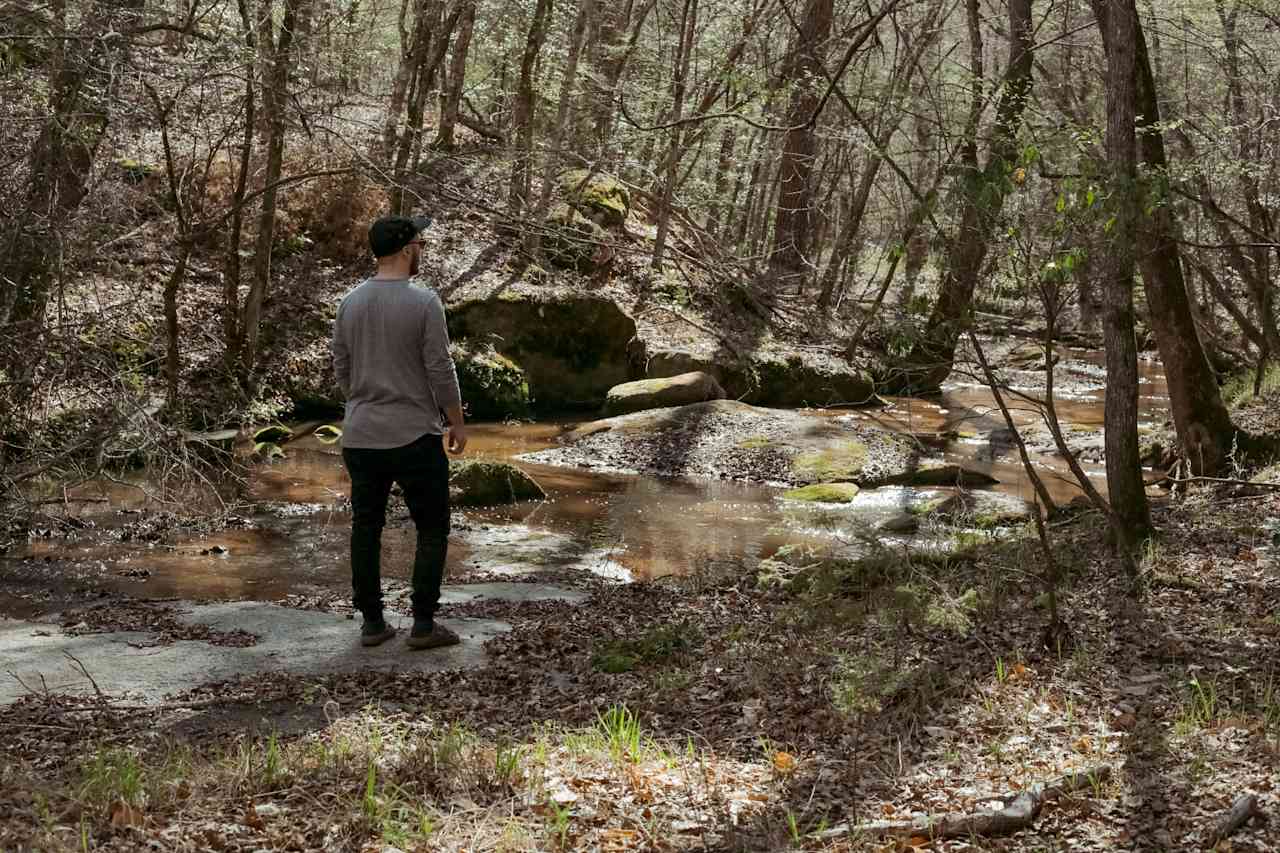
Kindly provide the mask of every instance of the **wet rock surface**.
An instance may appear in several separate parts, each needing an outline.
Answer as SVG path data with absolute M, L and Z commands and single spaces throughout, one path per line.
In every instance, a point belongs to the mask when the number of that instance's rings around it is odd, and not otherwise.
M 707 373 L 696 371 L 669 377 L 639 380 L 616 386 L 608 392 L 604 409 L 605 415 L 614 416 L 652 409 L 680 406 L 725 398 L 725 393 L 716 380 Z
M 509 629 L 507 623 L 481 619 L 453 619 L 448 622 L 464 639 L 459 646 L 425 652 L 410 652 L 399 638 L 375 648 L 360 647 L 358 622 L 337 614 L 296 609 L 263 602 L 229 602 L 183 605 L 179 621 L 225 635 L 240 632 L 260 638 L 250 646 L 216 646 L 200 640 L 179 640 L 157 647 L 149 629 L 68 635 L 48 623 L 0 620 L 0 670 L 12 672 L 16 677 L 0 681 L 0 704 L 11 702 L 36 689 L 92 695 L 98 689 L 108 694 L 134 696 L 148 702 L 213 681 L 277 672 L 317 674 L 358 671 L 435 671 L 480 666 L 485 660 L 483 642 Z M 407 632 L 410 619 L 391 615 L 391 622 Z
M 525 371 L 533 404 L 542 410 L 599 408 L 611 387 L 638 377 L 635 321 L 611 299 L 583 294 L 520 290 L 505 291 L 497 296 L 466 299 L 447 306 L 450 338 L 474 346 L 489 344 Z
M 760 408 L 735 401 L 722 400 L 622 416 L 586 424 L 569 434 L 563 446 L 521 456 L 530 462 L 671 477 L 705 477 L 791 485 L 843 481 L 869 484 L 909 472 L 920 462 L 917 448 L 905 437 L 864 424 L 790 411 Z
M 547 494 L 534 479 L 516 466 L 504 462 L 484 461 L 469 461 L 451 465 L 450 486 L 451 499 L 455 506 L 474 507 L 508 504 L 531 500 L 543 500 Z

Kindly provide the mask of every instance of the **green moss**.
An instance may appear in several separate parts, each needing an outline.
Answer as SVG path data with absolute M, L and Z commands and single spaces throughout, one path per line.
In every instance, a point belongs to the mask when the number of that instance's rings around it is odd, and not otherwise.
M 505 504 L 528 500 L 542 500 L 547 496 L 535 480 L 515 466 L 506 463 L 479 461 L 471 461 L 451 466 L 450 483 L 454 504 L 461 506 L 485 506 Z
M 751 436 L 738 442 L 737 446 L 744 449 L 760 449 L 772 446 L 773 443 L 771 439 L 765 436 Z
M 824 450 L 799 454 L 792 460 L 792 470 L 800 479 L 818 482 L 826 482 L 856 480 L 861 473 L 868 459 L 868 449 L 864 443 L 852 440 L 843 440 Z
M 597 252 L 606 239 L 606 233 L 603 228 L 574 208 L 560 203 L 553 208 L 547 219 L 547 231 L 543 236 L 542 247 L 548 259 L 557 266 L 576 269 L 586 274 L 594 269 Z
M 528 417 L 531 407 L 531 400 L 527 378 L 519 366 L 487 345 L 477 349 L 456 343 L 451 351 L 455 362 L 462 396 L 470 417 L 482 420 L 497 420 Z
M 782 496 L 785 500 L 806 502 L 825 503 L 849 503 L 855 498 L 859 490 L 857 484 L 840 482 L 832 483 L 816 484 L 788 491 Z
M 616 227 L 624 222 L 629 211 L 630 193 L 617 179 L 606 174 L 590 175 L 588 170 L 571 170 L 561 174 L 557 182 L 561 193 L 567 202 L 605 227 Z
M 983 530 L 987 530 L 1024 523 L 1029 520 L 1027 513 L 1014 510 L 994 509 L 990 511 L 978 514 L 974 520 L 974 526 Z

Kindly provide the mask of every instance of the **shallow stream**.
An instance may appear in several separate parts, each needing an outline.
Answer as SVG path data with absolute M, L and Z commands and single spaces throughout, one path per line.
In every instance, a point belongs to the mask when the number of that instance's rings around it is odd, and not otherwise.
M 449 562 L 450 582 L 555 573 L 563 580 L 580 573 L 625 580 L 687 573 L 708 561 L 750 563 L 789 543 L 851 542 L 928 494 L 946 491 L 890 487 L 865 490 L 848 506 L 804 505 L 780 500 L 781 488 L 730 481 L 621 475 L 519 462 L 548 491 L 548 501 L 493 510 L 456 512 Z M 157 512 L 181 510 L 150 496 L 140 484 L 92 483 L 75 488 L 68 511 L 92 525 L 80 535 L 35 540 L 2 558 L 6 589 L 0 590 L 0 615 L 19 615 L 41 597 L 39 565 L 57 565 L 63 584 L 91 574 L 121 592 L 151 598 L 279 600 L 291 596 L 343 602 L 347 594 L 348 481 L 337 450 L 308 435 L 288 443 L 286 458 L 255 468 L 248 490 L 256 508 L 238 524 L 209 534 L 120 541 L 120 531 Z M 853 417 L 917 437 L 931 457 L 995 476 L 1001 482 L 992 489 L 1028 500 L 1034 495 L 988 389 L 976 382 L 958 380 L 932 399 L 893 398 L 885 408 L 823 412 L 826 417 Z M 1100 353 L 1063 349 L 1058 370 L 1058 412 L 1070 437 L 1085 447 L 1100 446 L 1104 387 Z M 506 459 L 553 446 L 570 421 L 474 425 L 468 455 Z M 395 506 L 384 539 L 384 577 L 404 579 L 412 557 L 413 533 L 404 511 Z M 1146 429 L 1167 417 L 1167 390 L 1158 364 L 1141 364 L 1141 409 Z M 1066 502 L 1078 493 L 1061 458 L 1035 441 L 1034 459 L 1056 501 Z M 1038 420 L 1029 406 L 1011 403 L 1020 426 Z M 1084 466 L 1104 490 L 1100 454 Z M 1028 369 L 1026 393 L 1035 393 L 1035 372 Z

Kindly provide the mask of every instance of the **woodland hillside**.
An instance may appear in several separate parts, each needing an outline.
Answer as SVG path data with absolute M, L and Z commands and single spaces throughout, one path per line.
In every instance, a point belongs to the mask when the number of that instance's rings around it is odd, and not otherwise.
M 0 673 L 0 850 L 1274 850 L 1280 834 L 1280 2 L 1251 0 L 0 0 Z M 428 216 L 418 283 L 441 294 L 474 446 L 450 474 L 455 513 L 443 615 L 471 632 L 444 656 L 352 658 L 348 567 L 351 484 L 339 456 L 343 403 L 329 348 L 338 302 L 373 270 L 367 228 L 384 214 Z M 386 530 L 388 601 L 404 616 L 413 527 L 399 494 Z

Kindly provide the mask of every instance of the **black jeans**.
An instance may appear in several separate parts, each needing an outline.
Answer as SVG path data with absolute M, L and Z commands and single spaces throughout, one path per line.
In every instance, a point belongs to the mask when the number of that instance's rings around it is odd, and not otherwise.
M 411 598 L 415 620 L 430 621 L 438 605 L 450 531 L 449 466 L 441 435 L 427 434 L 409 445 L 388 449 L 343 448 L 343 457 L 352 482 L 352 515 L 351 560 L 354 605 L 369 621 L 381 618 L 383 609 L 381 579 L 381 538 L 391 486 L 394 482 L 400 485 L 417 533 Z

